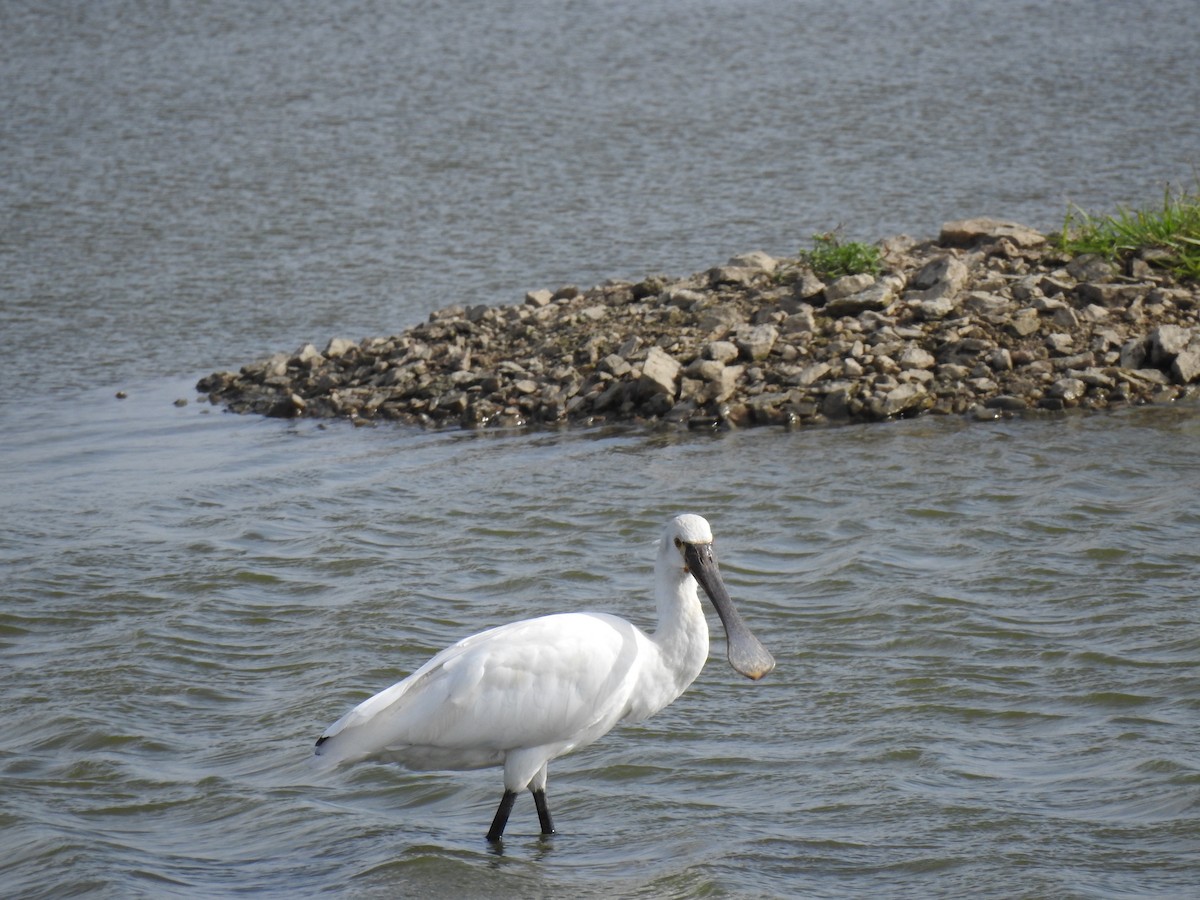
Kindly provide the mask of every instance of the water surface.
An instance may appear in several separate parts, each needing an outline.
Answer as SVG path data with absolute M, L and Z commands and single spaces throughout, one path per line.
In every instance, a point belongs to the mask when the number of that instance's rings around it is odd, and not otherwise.
M 942 220 L 984 213 L 1054 228 L 1069 200 L 1098 209 L 1156 201 L 1165 184 L 1191 180 L 1197 157 L 1200 47 L 1189 2 L 1125 3 L 762 2 L 141 4 L 115 0 L 72 7 L 4 3 L 0 14 L 0 544 L 1 890 L 7 896 L 493 896 L 674 897 L 1187 896 L 1200 880 L 1200 634 L 1196 614 L 1200 421 L 1193 406 L 987 424 L 932 419 L 869 427 L 714 435 L 621 431 L 483 435 L 236 418 L 195 402 L 198 376 L 304 343 L 391 333 L 452 302 L 516 302 L 527 289 L 700 270 L 751 248 L 784 255 L 842 221 L 850 237 L 935 233 Z M 314 738 L 353 703 L 399 678 L 447 643 L 490 624 L 566 609 L 607 609 L 649 628 L 651 546 L 666 516 L 687 509 L 710 517 L 730 590 L 780 665 L 763 683 L 750 684 L 724 665 L 721 640 L 696 685 L 664 713 L 553 765 L 549 790 L 561 834 L 542 840 L 527 797 L 518 802 L 501 855 L 482 840 L 499 794 L 498 772 L 413 774 L 371 764 L 320 777 L 306 765 Z

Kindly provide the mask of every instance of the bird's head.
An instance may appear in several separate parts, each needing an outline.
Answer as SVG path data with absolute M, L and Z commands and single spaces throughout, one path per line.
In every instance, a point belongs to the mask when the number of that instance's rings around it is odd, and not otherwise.
M 775 667 L 775 659 L 749 630 L 733 604 L 718 567 L 713 547 L 713 536 L 710 524 L 702 517 L 691 513 L 673 517 L 667 524 L 660 548 L 660 555 L 677 552 L 683 564 L 683 571 L 695 579 L 714 606 L 726 631 L 729 663 L 736 671 L 754 680 L 760 679 Z

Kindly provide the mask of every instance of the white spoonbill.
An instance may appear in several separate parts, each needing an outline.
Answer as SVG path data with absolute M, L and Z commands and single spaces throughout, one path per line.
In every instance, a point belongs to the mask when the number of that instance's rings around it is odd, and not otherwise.
M 406 678 L 358 705 L 326 730 L 316 743 L 316 754 L 330 765 L 370 757 L 399 762 L 415 770 L 459 770 L 503 765 L 504 793 L 487 836 L 493 843 L 501 838 L 518 792 L 531 789 L 543 834 L 555 833 L 545 796 L 548 761 L 598 740 L 619 722 L 641 722 L 675 700 L 696 679 L 709 654 L 709 631 L 696 589 L 699 583 L 715 607 L 726 630 L 728 662 L 738 672 L 756 681 L 774 668 L 774 658 L 747 629 L 731 600 L 717 566 L 710 524 L 701 516 L 684 514 L 668 521 L 658 547 L 654 576 L 659 627 L 649 636 L 622 618 L 602 613 L 556 614 L 500 626 L 466 638 L 445 649 Z

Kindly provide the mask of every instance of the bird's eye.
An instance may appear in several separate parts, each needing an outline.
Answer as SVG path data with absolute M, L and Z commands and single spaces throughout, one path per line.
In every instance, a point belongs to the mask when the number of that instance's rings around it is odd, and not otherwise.
M 678 537 L 674 537 L 674 543 L 677 549 L 682 549 L 683 543 L 682 539 Z

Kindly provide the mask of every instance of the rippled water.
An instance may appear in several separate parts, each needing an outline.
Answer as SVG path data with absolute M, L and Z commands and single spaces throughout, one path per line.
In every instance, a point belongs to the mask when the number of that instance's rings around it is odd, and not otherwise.
M 1185 409 L 984 425 L 932 420 L 871 427 L 697 436 L 588 433 L 497 436 L 318 427 L 159 409 L 167 394 L 59 422 L 57 442 L 4 437 L 3 459 L 41 463 L 6 475 L 3 713 L 3 880 L 11 895 L 85 888 L 122 895 L 254 893 L 292 897 L 330 890 L 361 895 L 923 896 L 971 891 L 991 896 L 1178 896 L 1195 884 L 1200 802 L 1200 638 L 1196 613 L 1200 417 Z M 561 834 L 541 840 L 527 796 L 518 805 L 502 855 L 481 839 L 499 794 L 498 773 L 411 774 L 373 763 L 318 777 L 304 765 L 315 735 L 353 703 L 406 673 L 446 643 L 489 624 L 562 609 L 605 608 L 649 625 L 651 544 L 665 515 L 683 508 L 710 516 L 730 589 L 779 664 L 762 684 L 746 683 L 715 656 L 694 687 L 664 713 L 552 765 L 550 791 Z
M 631 4 L 322 2 L 153 4 L 0 4 L 0 703 L 0 894 L 7 896 L 260 896 L 1035 897 L 1188 896 L 1200 881 L 1200 630 L 1196 608 L 1200 421 L 1195 406 L 986 424 L 936 420 L 802 432 L 458 434 L 237 418 L 189 401 L 198 376 L 310 341 L 391 333 L 452 302 L 512 302 L 529 288 L 699 270 L 750 248 L 783 255 L 841 221 L 855 237 L 933 233 L 945 218 L 990 213 L 1053 228 L 1069 199 L 1095 209 L 1156 200 L 1164 184 L 1192 179 L 1200 137 L 1200 42 L 1190 1 L 960 4 L 949 0 Z M 314 738 L 351 704 L 400 677 L 447 643 L 490 624 L 562 609 L 609 609 L 649 627 L 651 547 L 663 520 L 681 509 L 710 517 L 729 588 L 780 664 L 762 684 L 747 683 L 715 656 L 693 688 L 665 712 L 553 765 L 549 792 L 561 834 L 542 840 L 527 796 L 518 802 L 501 855 L 482 840 L 499 795 L 498 772 L 412 774 L 372 764 L 318 776 L 306 765 Z

